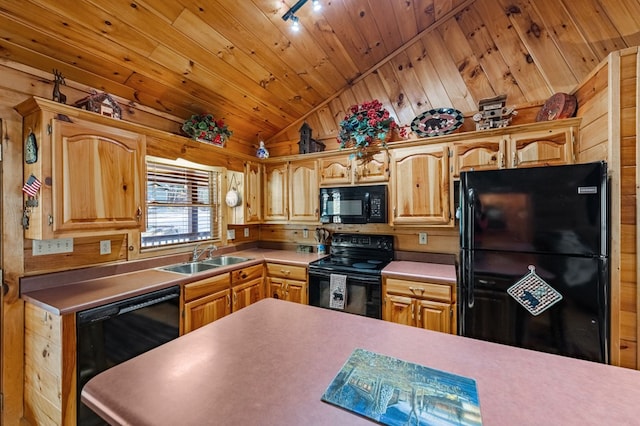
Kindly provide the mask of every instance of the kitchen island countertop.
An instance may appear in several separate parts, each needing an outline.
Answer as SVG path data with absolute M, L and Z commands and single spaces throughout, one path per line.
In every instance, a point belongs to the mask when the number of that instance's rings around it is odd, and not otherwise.
M 640 398 L 640 372 L 632 370 L 410 327 L 349 314 L 272 299 L 265 299 L 104 372 L 90 380 L 82 391 L 82 401 L 114 425 L 236 424 L 323 425 L 372 424 L 368 420 L 324 402 L 319 399 L 355 348 L 361 348 L 476 380 L 483 423 L 487 425 L 569 425 L 636 424 L 638 417 L 637 402 Z

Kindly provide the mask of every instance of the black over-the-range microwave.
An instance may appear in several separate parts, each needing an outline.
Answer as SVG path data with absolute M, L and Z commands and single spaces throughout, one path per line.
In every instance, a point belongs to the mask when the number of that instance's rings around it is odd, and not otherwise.
M 320 209 L 321 213 L 320 218 L 321 223 L 341 223 L 350 224 L 383 223 L 387 222 L 387 185 L 374 185 L 372 186 L 358 186 L 340 187 L 320 188 Z

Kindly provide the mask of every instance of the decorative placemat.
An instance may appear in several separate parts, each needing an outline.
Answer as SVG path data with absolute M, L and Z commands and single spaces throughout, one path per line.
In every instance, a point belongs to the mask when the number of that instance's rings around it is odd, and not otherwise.
M 511 296 L 527 310 L 533 315 L 536 316 L 548 309 L 554 304 L 562 300 L 563 296 L 536 274 L 534 265 L 529 265 L 528 269 L 530 272 L 508 289 L 507 293 Z
M 454 374 L 357 348 L 351 355 L 322 396 L 321 400 L 366 417 L 384 425 L 407 425 L 428 426 L 432 425 L 451 426 L 480 426 L 482 421 L 476 381 L 470 378 Z

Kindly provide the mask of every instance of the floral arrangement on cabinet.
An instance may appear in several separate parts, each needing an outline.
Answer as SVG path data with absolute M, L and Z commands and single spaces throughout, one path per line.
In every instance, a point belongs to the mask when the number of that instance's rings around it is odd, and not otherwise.
M 382 149 L 387 149 L 386 143 L 391 137 L 392 132 L 397 131 L 402 138 L 406 137 L 406 127 L 398 125 L 395 120 L 377 99 L 352 106 L 349 108 L 350 114 L 346 115 L 340 123 L 340 131 L 337 139 L 340 149 L 355 148 L 355 153 L 351 156 L 355 156 L 365 162 Z
M 182 124 L 182 131 L 189 136 L 196 140 L 221 146 L 224 146 L 225 142 L 232 136 L 233 132 L 229 129 L 222 119 L 216 120 L 212 114 L 194 114 Z

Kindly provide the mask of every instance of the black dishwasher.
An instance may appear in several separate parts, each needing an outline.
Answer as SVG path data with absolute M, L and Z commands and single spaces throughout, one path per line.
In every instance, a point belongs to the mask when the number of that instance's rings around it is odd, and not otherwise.
M 77 357 L 77 424 L 81 426 L 90 425 L 106 425 L 97 415 L 80 401 L 82 387 L 93 377 L 99 373 L 178 337 L 179 333 L 179 303 L 180 289 L 178 285 L 109 304 L 78 312 L 76 317 Z

